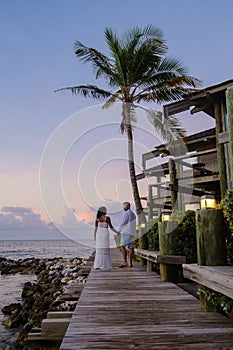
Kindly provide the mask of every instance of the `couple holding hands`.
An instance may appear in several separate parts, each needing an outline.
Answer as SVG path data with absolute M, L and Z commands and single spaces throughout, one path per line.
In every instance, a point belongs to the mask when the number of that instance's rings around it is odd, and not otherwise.
M 127 255 L 126 246 L 129 250 L 129 261 L 130 259 L 129 267 L 133 267 L 132 260 L 133 262 L 134 242 L 136 231 L 136 216 L 130 208 L 130 202 L 124 202 L 123 205 L 124 214 L 119 228 L 116 230 L 112 225 L 110 217 L 106 215 L 107 211 L 105 207 L 100 207 L 97 213 L 96 220 L 95 219 L 94 239 L 96 242 L 96 252 L 94 264 L 94 269 L 110 269 L 112 268 L 110 256 L 109 232 L 109 228 L 119 236 L 120 240 L 120 247 L 122 254 L 123 259 L 123 263 L 118 267 L 122 268 L 128 266 L 127 259 Z

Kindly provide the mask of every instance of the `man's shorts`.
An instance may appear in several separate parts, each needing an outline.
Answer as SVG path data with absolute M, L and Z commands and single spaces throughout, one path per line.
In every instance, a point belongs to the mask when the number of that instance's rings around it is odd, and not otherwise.
M 120 245 L 126 247 L 130 248 L 134 248 L 134 237 L 133 235 L 121 234 L 121 238 Z

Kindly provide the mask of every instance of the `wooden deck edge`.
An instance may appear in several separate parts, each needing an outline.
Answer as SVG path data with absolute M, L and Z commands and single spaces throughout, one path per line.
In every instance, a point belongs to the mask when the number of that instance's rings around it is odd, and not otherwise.
M 221 273 L 221 266 L 200 266 L 196 264 L 182 264 L 184 277 L 194 281 L 202 285 L 215 291 L 223 294 L 233 299 L 233 266 L 230 272 L 229 269 L 229 276 L 226 275 L 226 273 Z

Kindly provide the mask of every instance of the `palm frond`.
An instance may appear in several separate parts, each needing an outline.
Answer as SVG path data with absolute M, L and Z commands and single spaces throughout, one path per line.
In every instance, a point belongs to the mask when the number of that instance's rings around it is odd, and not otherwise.
M 93 48 L 85 46 L 81 42 L 77 41 L 75 43 L 75 53 L 78 58 L 85 63 L 91 63 L 91 64 L 93 68 L 95 72 L 96 70 L 96 79 L 97 79 L 102 76 L 108 81 L 109 85 L 114 86 L 116 85 L 114 77 L 114 71 L 111 60 L 105 55 L 99 51 Z
M 164 140 L 171 144 L 184 137 L 186 133 L 185 129 L 182 127 L 180 122 L 177 118 L 173 116 L 165 119 L 163 116 L 162 112 L 160 112 L 153 110 L 149 108 L 144 108 L 145 111 L 149 120 L 153 125 L 155 127 L 156 131 L 160 133 Z
M 119 90 L 113 94 L 104 104 L 102 107 L 102 109 L 106 109 L 113 105 L 116 101 L 117 99 L 121 100 L 120 96 L 121 92 L 121 90 Z
M 110 97 L 112 94 L 111 92 L 101 89 L 94 85 L 78 85 L 80 86 L 67 87 L 55 90 L 55 92 L 64 91 L 72 91 L 70 92 L 74 95 L 80 95 L 84 97 L 91 97 L 97 100 L 103 100 Z
M 135 27 L 129 30 L 125 30 L 125 31 L 122 37 L 122 42 L 126 45 L 131 42 L 135 40 L 135 38 L 140 38 L 144 41 L 149 38 L 152 38 L 163 39 L 163 33 L 161 29 L 153 25 L 148 25 L 143 28 L 141 28 L 138 26 Z
M 169 88 L 173 88 L 179 87 L 185 89 L 188 94 L 191 90 L 187 90 L 188 87 L 192 88 L 196 88 L 200 86 L 201 82 L 200 80 L 190 76 L 187 73 L 188 69 L 184 66 L 176 59 L 166 57 L 164 58 L 160 58 L 157 62 L 157 66 L 155 61 L 155 66 L 151 66 L 151 68 L 146 74 L 142 75 L 135 89 L 135 90 L 140 91 L 133 95 L 136 101 L 138 96 L 139 95 L 148 94 L 148 93 L 159 90 L 159 89 L 164 90 Z M 180 95 L 183 97 L 183 94 Z
M 189 88 L 181 87 L 172 87 L 166 86 L 162 88 L 153 87 L 155 88 L 150 90 L 152 91 L 143 93 L 139 93 L 139 94 L 135 96 L 134 101 L 138 103 L 143 102 L 141 101 L 148 102 L 163 103 L 167 102 L 171 102 L 176 100 L 180 100 L 186 96 L 187 95 L 198 91 L 198 89 Z
M 123 85 L 127 84 L 126 83 L 126 65 L 127 61 L 122 47 L 120 41 L 116 35 L 110 28 L 106 28 L 105 31 L 105 36 L 108 47 L 111 55 L 114 62 L 114 68 L 117 73 L 118 73 L 119 81 Z

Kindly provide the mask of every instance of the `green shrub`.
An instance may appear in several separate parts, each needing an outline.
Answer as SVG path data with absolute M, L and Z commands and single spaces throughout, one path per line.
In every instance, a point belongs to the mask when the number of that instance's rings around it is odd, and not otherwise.
M 154 223 L 152 227 L 147 231 L 146 236 L 147 234 L 148 244 L 148 249 L 151 250 L 159 251 L 159 242 L 158 225 L 158 218 Z
M 193 263 L 197 262 L 197 255 L 196 236 L 196 232 L 195 211 L 187 211 L 186 213 L 180 212 L 175 212 L 172 217 L 174 221 L 176 220 L 180 221 L 183 216 L 183 219 L 178 225 L 176 229 L 176 255 L 185 255 L 188 263 Z M 159 251 L 159 243 L 158 224 L 158 220 L 156 220 L 151 228 L 148 230 L 147 235 L 149 250 L 154 250 Z
M 229 318 L 231 313 L 233 309 L 233 300 L 230 298 L 220 293 L 213 291 L 209 289 L 205 290 L 199 289 L 198 288 L 197 295 L 202 296 L 203 296 L 210 302 L 217 307 L 217 310 L 222 313 Z
M 224 197 L 223 202 L 223 212 L 225 215 L 225 217 L 231 231 L 233 232 L 233 189 L 230 189 L 229 191 L 228 189 Z
M 188 210 L 185 214 L 184 213 L 183 219 L 178 225 L 176 229 L 176 255 L 182 255 L 186 256 L 186 259 L 187 263 L 196 263 L 197 261 L 197 253 L 196 232 L 196 228 L 195 211 Z
M 233 265 L 233 189 L 231 189 L 227 191 L 225 196 L 222 202 L 223 208 L 224 217 L 226 222 L 226 227 L 225 231 L 226 240 L 227 256 L 227 260 L 229 265 Z

